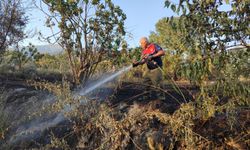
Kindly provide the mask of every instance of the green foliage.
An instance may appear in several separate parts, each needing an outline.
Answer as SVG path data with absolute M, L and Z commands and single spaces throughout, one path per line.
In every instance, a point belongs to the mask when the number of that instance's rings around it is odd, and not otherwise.
M 35 62 L 36 66 L 37 64 L 38 69 L 48 71 L 57 71 L 63 73 L 69 73 L 70 67 L 67 60 L 67 55 L 66 53 L 62 53 L 62 54 L 53 55 L 47 54 L 43 54 L 41 58 L 36 61 Z
M 21 1 L 19 0 L 2 0 L 0 4 L 0 36 L 0 63 L 1 61 L 1 57 L 5 51 L 9 46 L 14 46 L 16 45 L 25 38 L 26 38 L 26 36 L 24 32 L 24 29 L 28 21 L 28 19 L 25 13 L 26 9 L 23 6 Z
M 18 66 L 18 69 L 21 69 L 27 62 L 31 61 L 33 62 L 39 60 L 42 56 L 37 50 L 34 45 L 30 44 L 28 45 L 30 46 L 21 48 L 21 50 L 18 49 L 13 51 L 8 51 L 10 52 L 6 55 L 10 55 L 10 58 L 9 63 L 13 64 L 14 66 Z
M 185 28 L 184 23 L 180 18 L 173 18 L 171 22 L 170 22 L 168 18 L 162 18 L 164 19 L 160 19 L 156 24 L 156 32 L 152 32 L 150 36 L 150 41 L 153 41 L 160 44 L 160 45 L 173 53 L 177 54 L 181 54 L 186 51 L 188 50 L 188 48 L 192 47 L 193 43 L 194 42 L 187 42 L 184 38 L 188 33 Z
M 48 18 L 47 22 L 47 26 L 51 28 L 57 24 L 60 30 L 60 36 L 55 38 L 60 39 L 60 44 L 68 54 L 68 58 L 71 68 L 72 74 L 76 83 L 82 82 L 84 83 L 94 72 L 98 64 L 102 59 L 105 53 L 110 52 L 113 47 L 119 46 L 123 35 L 125 35 L 124 27 L 124 20 L 126 19 L 126 15 L 122 11 L 119 6 L 115 6 L 110 0 L 103 1 L 95 0 L 88 1 L 88 0 L 67 1 L 49 0 L 44 0 L 45 4 L 47 4 L 52 15 Z M 59 21 L 57 18 L 58 14 L 60 17 Z
M 181 75 L 182 76 L 186 77 L 189 80 L 195 83 L 196 84 L 201 85 L 201 81 L 206 80 L 208 77 L 208 72 L 210 72 L 211 73 L 209 68 L 211 64 L 211 61 L 210 63 L 206 63 L 205 61 L 196 60 L 188 63 L 186 63 L 186 62 L 181 65 L 178 71 Z M 212 60 L 207 60 L 210 61 Z
M 166 52 L 166 54 L 164 57 L 164 65 L 163 69 L 169 73 L 171 73 L 176 77 L 174 77 L 176 80 L 177 76 L 177 72 L 180 67 L 179 65 L 180 63 L 184 58 L 184 56 L 188 54 L 190 49 L 191 50 L 194 46 L 194 41 L 190 40 L 188 41 L 184 38 L 188 33 L 185 28 L 184 23 L 180 18 L 173 18 L 171 22 L 170 22 L 168 18 L 164 18 L 160 20 L 159 20 L 156 25 L 156 32 L 152 32 L 150 35 L 150 41 L 156 42 L 164 48 Z
M 246 40 L 249 39 L 248 22 L 247 17 L 250 13 L 246 10 L 249 8 L 249 1 L 234 1 L 230 2 L 232 10 L 228 10 L 222 11 L 218 8 L 223 4 L 223 0 L 208 1 L 204 1 L 200 2 L 194 1 L 193 3 L 187 0 L 182 0 L 184 1 L 180 1 L 179 6 L 183 9 L 188 9 L 188 12 L 184 13 L 179 17 L 182 19 L 185 26 L 188 32 L 192 34 L 186 36 L 186 39 L 190 38 L 198 40 L 200 45 L 200 49 L 204 49 L 203 50 L 206 55 L 210 52 L 214 50 L 217 54 L 216 48 L 212 45 L 223 45 L 227 42 L 235 41 L 239 41 L 247 47 Z M 234 9 L 236 7 L 239 9 Z
M 137 60 L 137 61 L 141 59 L 141 54 L 142 50 L 141 47 L 137 47 L 129 50 L 129 55 L 132 60 Z
M 166 0 L 165 3 L 165 7 L 169 7 L 170 3 L 171 4 L 169 0 Z
M 189 79 L 199 83 L 200 86 L 203 80 L 204 81 L 213 76 L 211 75 L 216 74 L 218 80 L 222 78 L 226 75 L 222 73 L 229 68 L 225 66 L 234 66 L 234 69 L 239 71 L 239 69 L 247 64 L 246 59 L 242 59 L 242 57 L 237 57 L 240 55 L 232 55 L 227 53 L 226 46 L 227 42 L 240 42 L 249 49 L 245 41 L 249 38 L 248 29 L 248 24 L 245 16 L 249 15 L 246 8 L 249 6 L 249 2 L 241 1 L 230 2 L 232 10 L 219 11 L 218 7 L 222 5 L 223 0 L 217 0 L 215 1 L 203 1 L 201 2 L 195 1 L 192 3 L 188 1 L 180 1 L 179 6 L 180 7 L 189 11 L 180 15 L 179 24 L 183 25 L 177 30 L 185 34 L 182 34 L 182 39 L 181 43 L 190 43 L 192 46 L 184 45 L 184 49 L 186 50 L 187 59 L 182 59 L 183 65 L 179 70 L 183 72 L 184 70 L 184 76 L 188 77 Z M 167 23 L 172 24 L 176 22 L 175 18 L 171 18 Z M 237 68 L 234 62 L 241 62 L 244 60 L 245 62 L 241 64 L 237 63 Z M 233 9 L 236 5 L 240 7 L 237 10 Z M 243 24 L 235 24 L 235 22 L 240 22 Z M 247 74 L 247 69 L 243 72 Z M 249 53 L 247 50 L 243 53 Z M 238 71 L 232 72 L 232 74 L 237 72 Z M 219 71 L 221 74 L 218 76 Z M 177 47 L 176 49 L 182 49 Z M 190 38 L 192 42 L 190 42 Z
M 48 54 L 44 54 L 37 62 L 36 60 L 36 63 L 39 68 L 46 69 L 59 69 L 60 64 L 58 63 L 60 63 L 56 56 Z
M 250 1 L 225 1 L 232 6 L 230 10 L 219 10 L 219 6 L 223 5 L 224 0 L 206 1 L 198 1 L 180 0 L 178 7 L 183 11 L 178 21 L 173 17 L 165 19 L 165 27 L 163 21 L 157 24 L 157 28 L 158 32 L 151 35 L 152 39 L 157 40 L 161 42 L 168 39 L 175 39 L 166 45 L 168 49 L 172 43 L 178 45 L 172 49 L 177 50 L 177 52 L 173 54 L 181 60 L 173 64 L 177 66 L 177 72 L 182 78 L 186 78 L 199 87 L 200 91 L 195 97 L 194 108 L 199 113 L 191 113 L 189 109 L 181 113 L 187 113 L 194 118 L 197 118 L 204 121 L 209 120 L 219 114 L 226 114 L 227 118 L 226 119 L 231 130 L 236 124 L 236 116 L 237 112 L 241 111 L 241 107 L 249 107 L 249 69 L 249 44 L 247 43 L 250 36 L 249 33 L 249 22 L 246 16 L 250 15 L 248 10 L 250 5 Z M 170 1 L 166 0 L 165 2 L 165 6 L 170 8 L 178 14 L 178 9 Z M 240 43 L 244 48 L 226 49 L 227 45 L 232 45 L 232 43 Z M 176 29 L 176 35 L 172 36 L 168 32 L 174 29 Z M 168 33 L 167 37 L 161 37 L 162 33 Z M 181 28 L 175 28 L 176 22 Z M 178 39 L 178 31 L 181 33 Z M 185 53 L 185 57 L 180 56 Z M 171 30 L 167 29 L 172 26 Z M 179 46 L 183 44 L 183 48 Z M 179 41 L 181 43 L 175 43 Z

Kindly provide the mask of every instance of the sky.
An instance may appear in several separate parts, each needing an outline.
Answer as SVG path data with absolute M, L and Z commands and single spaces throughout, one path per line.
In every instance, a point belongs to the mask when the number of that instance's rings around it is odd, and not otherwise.
M 123 10 L 127 16 L 127 19 L 125 23 L 126 30 L 132 35 L 132 38 L 127 39 L 130 46 L 134 46 L 138 45 L 139 41 L 140 38 L 144 36 L 148 37 L 151 31 L 155 31 L 155 25 L 161 18 L 165 17 L 169 17 L 176 14 L 172 12 L 173 11 L 167 8 L 164 8 L 164 0 L 115 0 L 114 3 L 120 6 Z
M 127 17 L 126 21 L 125 22 L 125 28 L 128 33 L 126 37 L 126 39 L 130 47 L 140 46 L 139 45 L 139 39 L 144 36 L 148 37 L 151 31 L 155 31 L 155 25 L 157 21 L 164 17 L 169 17 L 176 14 L 172 12 L 173 11 L 167 8 L 164 8 L 164 0 L 113 0 L 114 4 L 120 6 L 122 10 L 123 10 Z M 32 9 L 31 11 L 27 12 L 27 16 L 28 15 L 30 19 L 29 23 L 26 28 L 26 32 L 29 33 L 30 37 L 24 41 L 23 45 L 28 45 L 30 42 L 35 45 L 43 45 L 48 43 L 41 42 L 38 38 L 38 37 L 33 35 L 39 31 L 45 35 L 50 35 L 51 33 L 50 29 L 45 26 L 45 22 L 46 20 L 44 15 L 40 10 L 36 9 Z
M 123 10 L 127 17 L 125 24 L 125 28 L 128 33 L 125 39 L 128 43 L 130 47 L 134 47 L 139 46 L 139 42 L 140 38 L 144 36 L 148 37 L 152 31 L 155 31 L 155 25 L 161 18 L 165 17 L 178 16 L 169 8 L 165 8 L 164 5 L 165 0 L 113 0 L 114 4 L 120 6 L 122 10 Z M 27 24 L 26 32 L 29 33 L 30 37 L 24 41 L 23 46 L 28 45 L 30 42 L 35 45 L 42 45 L 49 44 L 39 41 L 37 36 L 33 36 L 39 31 L 43 34 L 48 36 L 51 35 L 50 29 L 45 26 L 46 19 L 44 13 L 37 9 L 32 9 L 26 13 L 28 14 L 30 20 L 28 26 Z M 230 9 L 230 5 L 223 4 L 219 9 L 226 10 Z M 178 0 L 171 0 L 172 3 L 178 4 Z M 36 0 L 37 2 L 40 0 Z

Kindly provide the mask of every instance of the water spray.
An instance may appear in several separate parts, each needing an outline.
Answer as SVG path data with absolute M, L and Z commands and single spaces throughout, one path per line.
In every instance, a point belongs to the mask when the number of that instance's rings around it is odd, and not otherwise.
M 12 144 L 16 143 L 23 139 L 28 139 L 33 138 L 38 134 L 36 133 L 41 132 L 58 124 L 66 119 L 63 114 L 64 113 L 71 110 L 66 107 L 60 112 L 61 113 L 56 114 L 54 118 L 49 120 L 41 121 L 33 121 L 29 123 L 19 127 L 18 126 L 17 133 L 10 138 L 9 143 Z M 92 92 L 104 84 L 108 82 L 113 80 L 120 75 L 130 70 L 133 66 L 132 65 L 123 68 L 117 72 L 110 76 L 104 79 L 101 79 L 94 84 L 87 88 L 79 90 L 79 91 L 75 93 L 75 96 L 85 96 L 90 93 Z M 84 99 L 80 102 L 82 103 L 86 102 L 86 99 Z
M 119 71 L 115 73 L 109 77 L 108 77 L 103 80 L 101 80 L 95 84 L 88 88 L 80 91 L 79 94 L 80 96 L 84 96 L 91 92 L 102 85 L 114 79 L 118 76 L 125 72 L 126 72 L 132 68 L 132 66 L 127 66 L 129 67 L 125 67 L 123 68 Z

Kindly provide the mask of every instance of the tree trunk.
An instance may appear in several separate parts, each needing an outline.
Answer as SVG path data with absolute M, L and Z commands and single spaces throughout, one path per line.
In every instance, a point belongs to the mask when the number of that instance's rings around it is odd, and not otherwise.
M 66 50 L 68 55 L 68 57 L 70 64 L 71 69 L 73 77 L 73 82 L 77 84 L 79 84 L 79 80 L 77 76 L 76 70 L 76 66 L 74 65 L 72 60 L 71 53 L 70 49 L 67 48 Z

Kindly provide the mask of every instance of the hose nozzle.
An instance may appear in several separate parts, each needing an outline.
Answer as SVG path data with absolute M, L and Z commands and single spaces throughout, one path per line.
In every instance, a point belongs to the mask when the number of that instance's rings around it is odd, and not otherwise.
M 140 64 L 137 62 L 132 64 L 133 67 L 136 67 Z
M 136 67 L 143 64 L 143 62 L 141 61 L 136 61 L 138 62 L 133 62 L 132 66 L 135 67 Z

